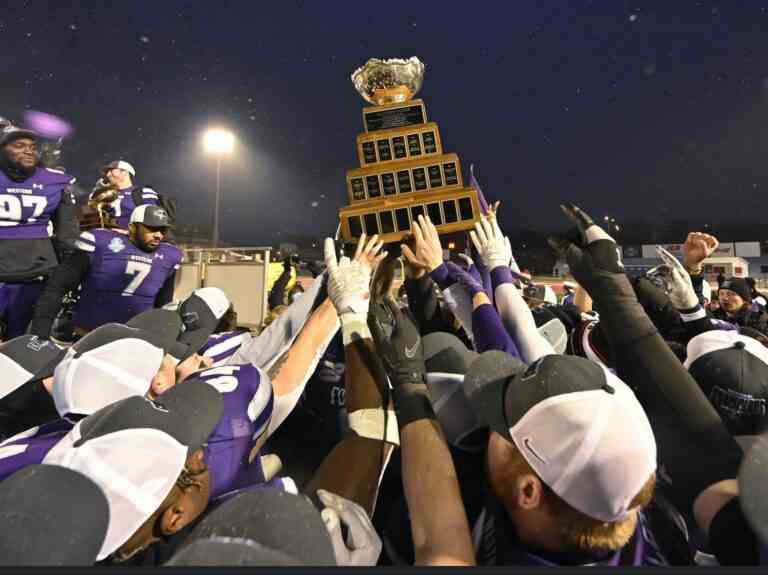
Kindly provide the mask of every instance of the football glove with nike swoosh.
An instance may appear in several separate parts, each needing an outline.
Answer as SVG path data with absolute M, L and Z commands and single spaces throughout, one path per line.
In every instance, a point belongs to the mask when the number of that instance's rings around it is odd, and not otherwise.
M 393 398 L 398 418 L 398 424 L 401 429 L 408 423 L 420 419 L 435 417 L 432 409 L 426 384 L 426 369 L 424 360 L 422 340 L 415 322 L 390 298 L 386 297 L 371 304 L 371 312 L 369 316 L 369 326 L 378 352 L 382 360 L 393 388 Z

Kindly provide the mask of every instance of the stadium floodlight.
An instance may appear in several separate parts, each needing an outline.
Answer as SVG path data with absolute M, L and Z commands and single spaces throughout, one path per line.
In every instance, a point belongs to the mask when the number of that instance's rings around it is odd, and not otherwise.
M 234 149 L 235 139 L 234 134 L 226 130 L 217 128 L 213 128 L 206 131 L 203 136 L 203 145 L 206 152 L 210 154 L 218 156 L 231 154 Z
M 233 152 L 235 143 L 235 137 L 232 132 L 219 128 L 211 128 L 204 132 L 203 137 L 203 146 L 206 153 L 213 155 L 216 159 L 216 187 L 213 238 L 212 242 L 214 247 L 219 247 L 220 214 L 221 208 L 221 164 L 223 156 L 229 155 Z

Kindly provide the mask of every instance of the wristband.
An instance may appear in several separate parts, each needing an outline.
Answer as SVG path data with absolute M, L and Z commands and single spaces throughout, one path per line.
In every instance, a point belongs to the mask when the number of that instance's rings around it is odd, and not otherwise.
M 451 280 L 452 279 L 448 268 L 445 263 L 443 263 L 428 273 L 432 279 L 438 286 L 441 290 L 445 289 L 456 282 Z
M 500 285 L 507 283 L 514 284 L 516 278 L 514 274 L 511 269 L 507 266 L 496 266 L 491 272 L 491 279 L 494 289 Z
M 400 431 L 407 425 L 415 421 L 426 419 L 437 420 L 436 415 L 432 406 L 429 394 L 428 389 L 425 383 L 412 383 L 395 386 L 393 390 L 393 398 L 397 415 L 398 425 Z
M 379 408 L 362 409 L 353 411 L 348 414 L 349 426 L 359 436 L 371 439 L 382 441 L 396 445 L 400 444 L 397 425 L 398 419 L 396 412 L 379 407 Z
M 343 343 L 344 347 L 358 340 L 373 339 L 367 321 L 367 313 L 360 314 L 356 313 L 346 313 L 339 316 L 342 330 Z

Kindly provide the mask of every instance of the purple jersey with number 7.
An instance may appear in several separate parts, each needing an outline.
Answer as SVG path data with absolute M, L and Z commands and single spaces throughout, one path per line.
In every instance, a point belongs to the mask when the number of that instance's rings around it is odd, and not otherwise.
M 75 311 L 74 324 L 89 331 L 109 322 L 125 323 L 134 316 L 154 306 L 155 299 L 167 279 L 178 269 L 183 257 L 182 252 L 174 246 L 164 242 L 153 252 L 145 252 L 132 243 L 127 234 L 108 229 L 95 229 L 81 234 L 75 245 L 89 256 L 90 266 L 82 284 L 80 299 Z

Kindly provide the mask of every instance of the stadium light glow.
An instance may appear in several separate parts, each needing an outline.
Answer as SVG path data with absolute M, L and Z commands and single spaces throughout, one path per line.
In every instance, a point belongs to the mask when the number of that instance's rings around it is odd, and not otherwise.
M 222 129 L 213 128 L 206 131 L 203 136 L 203 146 L 206 152 L 215 155 L 223 155 L 230 154 L 234 151 L 235 138 L 233 133 Z
M 212 242 L 214 247 L 218 247 L 220 242 L 221 196 L 222 196 L 221 173 L 222 158 L 232 153 L 234 149 L 235 137 L 233 133 L 223 129 L 217 128 L 211 128 L 203 133 L 203 145 L 205 152 L 213 155 L 216 159 L 216 179 L 215 198 L 214 221 Z

